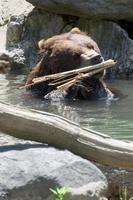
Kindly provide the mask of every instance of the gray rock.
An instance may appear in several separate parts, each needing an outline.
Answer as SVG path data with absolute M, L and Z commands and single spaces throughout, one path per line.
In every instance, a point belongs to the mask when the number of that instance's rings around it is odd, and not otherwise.
M 23 68 L 26 66 L 26 61 L 24 49 L 22 45 L 18 43 L 16 46 L 12 47 L 11 47 L 8 49 L 10 57 L 11 57 L 13 61 L 12 60 L 11 66 L 12 70 L 15 70 Z
M 0 29 L 0 52 L 5 52 L 6 50 L 6 35 L 7 29 L 7 25 L 3 26 L 1 26 Z
M 0 60 L 2 60 L 10 62 L 12 61 L 12 59 L 7 53 L 1 52 L 0 53 Z
M 55 34 L 59 34 L 60 31 L 63 27 L 64 26 L 62 17 L 56 15 L 52 15 L 48 13 L 42 13 L 37 10 L 33 10 L 35 11 L 29 13 L 29 15 L 25 16 L 27 15 L 12 16 L 9 23 L 8 22 L 7 35 L 7 48 L 11 55 L 13 55 L 14 61 L 15 62 L 14 66 L 17 66 L 19 69 L 19 65 L 20 63 L 20 67 L 25 66 L 34 66 L 38 61 L 39 56 L 38 52 L 39 50 L 37 44 L 38 41 L 42 38 L 47 38 Z
M 10 70 L 11 66 L 11 64 L 13 60 L 7 53 L 4 53 L 0 52 L 0 73 L 6 73 Z
M 68 150 L 63 151 L 50 147 L 46 145 L 33 142 L 26 142 L 19 140 L 13 138 L 2 134 L 0 134 L 0 175 L 0 200 L 19 200 L 23 199 L 27 200 L 31 199 L 34 200 L 44 200 L 53 199 L 49 188 L 53 188 L 56 186 L 63 187 L 61 186 L 66 186 L 70 188 L 70 194 L 67 199 L 70 200 L 89 200 L 94 199 L 98 200 L 106 195 L 107 187 L 107 182 L 105 177 L 97 167 L 90 162 L 75 155 L 67 151 Z
M 23 46 L 20 41 L 22 41 L 22 38 L 24 19 L 32 10 L 34 7 L 29 3 L 24 0 L 11 0 L 13 1 L 7 0 L 1 0 L 0 3 L 0 25 L 3 25 L 9 22 L 8 24 L 8 28 L 6 28 L 0 27 L 0 43 L 1 41 L 0 51 L 7 52 L 9 53 L 13 60 L 11 66 L 12 69 L 19 69 L 26 66 L 27 64 L 25 56 L 25 51 Z
M 7 23 L 11 16 L 16 15 L 26 14 L 33 9 L 33 6 L 29 3 L 24 0 L 1 0 L 0 3 L 0 25 L 2 25 L 6 23 Z
M 116 0 L 110 1 L 112 0 L 96 0 L 92 1 L 88 0 L 76 0 L 78 1 L 72 0 L 26 0 L 39 8 L 43 9 L 47 11 L 54 12 L 60 14 L 74 15 L 75 16 L 90 18 L 106 19 L 117 20 L 124 19 L 133 20 L 133 11 L 132 13 L 133 7 L 133 1 L 131 0 L 125 0 L 127 1 L 120 0 L 114 1 Z
M 10 62 L 2 60 L 0 60 L 0 73 L 7 73 L 10 68 L 11 64 L 10 66 Z
M 10 19 L 10 21 L 8 25 L 7 34 L 7 46 L 13 45 L 21 41 L 22 39 L 24 21 L 24 15 L 21 15 L 17 16 L 12 16 Z
M 2 1 L 0 1 L 0 25 L 4 24 L 3 23 L 2 14 Z

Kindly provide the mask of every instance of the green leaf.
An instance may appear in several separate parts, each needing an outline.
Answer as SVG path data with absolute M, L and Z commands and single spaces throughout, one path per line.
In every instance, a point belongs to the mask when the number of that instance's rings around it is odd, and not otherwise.
M 49 189 L 54 195 L 58 195 L 57 191 L 55 189 L 49 188 Z
M 57 187 L 56 186 L 56 190 L 58 194 L 61 194 L 61 189 Z
M 65 194 L 70 192 L 70 189 L 66 187 L 65 187 L 61 188 L 62 195 L 63 194 Z
M 55 187 L 55 189 L 50 188 L 49 190 L 54 194 L 56 200 L 64 200 L 65 195 L 70 192 L 70 189 L 66 187 L 58 188 L 60 187 Z

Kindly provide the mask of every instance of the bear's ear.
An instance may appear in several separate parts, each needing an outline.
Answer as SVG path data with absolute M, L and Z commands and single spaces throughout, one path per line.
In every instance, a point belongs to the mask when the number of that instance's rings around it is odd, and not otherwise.
M 70 32 L 73 33 L 81 33 L 80 29 L 77 27 L 73 27 L 75 28 L 72 28 Z
M 87 33 L 82 31 L 77 27 L 75 27 L 71 29 L 70 33 L 74 33 L 83 35 L 87 35 Z
M 45 39 L 43 39 L 38 42 L 38 46 L 40 50 L 44 49 L 44 45 Z

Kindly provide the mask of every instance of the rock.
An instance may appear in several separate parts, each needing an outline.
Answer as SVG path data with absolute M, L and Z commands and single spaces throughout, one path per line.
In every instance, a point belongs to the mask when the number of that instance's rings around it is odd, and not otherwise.
M 9 20 L 10 21 L 8 24 L 8 29 L 6 25 L 5 28 L 1 27 L 0 28 L 0 39 L 1 45 L 0 50 L 4 52 L 8 52 L 11 56 L 13 59 L 11 67 L 14 71 L 14 69 L 19 69 L 26 66 L 27 62 L 24 54 L 25 54 L 23 46 L 20 41 L 22 40 L 22 38 L 24 19 L 34 7 L 30 4 L 24 0 L 11 0 L 13 1 L 7 0 L 1 0 L 0 3 L 0 25 L 6 24 Z
M 13 53 L 15 57 L 15 63 L 25 66 L 34 66 L 37 62 L 39 57 L 37 44 L 40 39 L 43 38 L 48 38 L 48 37 L 59 33 L 63 27 L 64 26 L 62 17 L 55 15 L 37 11 L 39 10 L 35 10 L 33 11 L 26 15 L 28 16 L 22 15 L 16 16 L 12 16 L 9 23 L 8 22 L 7 35 L 7 47 L 9 51 L 12 55 Z M 16 58 L 17 58 L 17 62 L 16 62 Z
M 17 46 L 11 47 L 8 49 L 9 53 L 9 54 L 12 58 L 13 60 L 11 64 L 11 67 L 13 71 L 16 70 L 18 70 L 22 68 L 26 67 L 26 60 L 23 46 L 20 44 L 15 45 Z
M 8 54 L 4 53 L 1 53 L 0 51 L 0 73 L 3 73 L 1 74 L 6 73 L 7 73 L 11 67 L 12 59 Z
M 7 26 L 7 30 L 6 35 L 7 35 L 6 40 L 6 50 L 7 48 L 9 53 L 12 58 L 13 58 L 12 69 L 20 69 L 20 68 L 28 66 L 33 67 L 38 61 L 39 56 L 38 51 L 37 43 L 40 39 L 44 37 L 47 38 L 55 34 L 58 34 L 59 32 L 63 27 L 63 21 L 62 17 L 55 15 L 47 13 L 39 12 L 38 10 L 34 10 L 34 11 L 21 14 L 22 15 L 14 15 L 11 17 Z
M 7 23 L 11 16 L 16 15 L 26 14 L 33 9 L 33 6 L 29 3 L 24 0 L 11 0 L 13 1 L 7 0 L 1 0 L 0 3 L 0 25 L 4 25 L 3 24 Z
M 10 69 L 12 70 L 13 67 L 13 71 L 15 69 L 21 69 L 19 68 L 24 66 L 25 59 L 24 56 L 24 51 L 20 48 L 17 49 L 17 48 L 12 49 L 11 47 L 10 52 L 6 51 L 4 52 L 0 52 L 0 72 L 3 73 L 7 73 L 9 70 Z
M 19 42 L 21 41 L 22 33 L 23 35 L 23 30 L 24 26 L 23 28 L 24 22 L 24 15 L 21 15 L 17 16 L 12 16 L 10 19 L 10 21 L 8 25 L 7 34 L 7 46 L 14 45 L 14 44 Z
M 5 52 L 6 50 L 6 35 L 7 29 L 7 25 L 3 26 L 1 26 L 0 29 L 0 52 Z
M 57 186 L 61 187 L 66 186 L 70 188 L 70 194 L 67 200 L 92 200 L 98 200 L 106 195 L 107 187 L 107 182 L 105 177 L 98 168 L 94 166 L 94 164 L 71 153 L 67 150 L 63 151 L 50 147 L 46 145 L 33 142 L 27 142 L 20 140 L 1 134 L 0 135 L 0 172 L 1 176 L 0 183 L 0 200 L 19 200 L 23 199 L 27 200 L 31 199 L 40 200 L 44 200 L 53 199 L 49 190 L 49 188 L 53 188 Z
M 105 166 L 98 164 L 97 165 L 97 166 L 104 174 L 107 178 L 108 182 L 108 193 L 107 195 L 108 199 L 113 200 L 120 199 L 120 190 L 125 187 L 127 191 L 127 195 L 126 199 L 127 199 L 131 200 L 133 197 L 133 171 L 131 171 L 120 169 L 113 168 L 109 166 Z M 123 191 L 123 198 L 124 196 L 124 189 Z
M 0 25 L 4 24 L 3 23 L 2 14 L 2 1 L 0 1 Z
M 0 60 L 2 60 L 10 62 L 12 61 L 12 58 L 6 53 L 0 52 Z
M 3 73 L 1 74 L 6 73 L 7 73 L 11 65 L 10 66 L 10 62 L 2 60 L 0 60 L 0 73 Z
M 86 0 L 87 1 L 77 0 L 79 1 L 71 0 L 51 0 L 47 1 L 43 0 L 26 0 L 30 3 L 37 7 L 45 10 L 50 12 L 54 12 L 60 14 L 64 14 L 71 15 L 88 18 L 106 19 L 117 20 L 125 19 L 129 20 L 129 19 L 133 21 L 133 11 L 132 13 L 133 7 L 133 1 L 129 0 L 124 1 L 122 0 L 113 1 L 107 0 L 102 0 L 98 1 L 96 0 L 92 1 Z

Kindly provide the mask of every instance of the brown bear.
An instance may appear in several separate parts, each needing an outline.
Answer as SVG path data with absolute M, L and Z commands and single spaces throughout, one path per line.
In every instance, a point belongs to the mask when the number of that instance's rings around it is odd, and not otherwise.
M 85 33 L 80 31 L 78 28 L 74 28 L 69 32 L 54 36 L 46 40 L 42 39 L 38 44 L 42 54 L 42 58 L 40 62 L 36 65 L 30 73 L 27 79 L 26 85 L 31 84 L 34 78 L 46 75 L 57 73 L 74 69 L 79 68 L 84 66 L 93 65 L 99 63 L 103 61 L 100 50 L 98 46 L 94 40 Z M 70 87 L 64 91 L 56 91 L 56 87 L 50 86 L 48 81 L 43 82 L 32 86 L 27 87 L 27 90 L 31 91 L 33 95 L 40 96 L 45 96 L 45 98 L 51 99 L 55 97 L 73 99 L 89 99 L 87 100 L 106 98 L 111 94 L 101 79 L 96 77 L 88 77 L 79 79 Z M 90 90 L 91 87 L 91 92 Z

